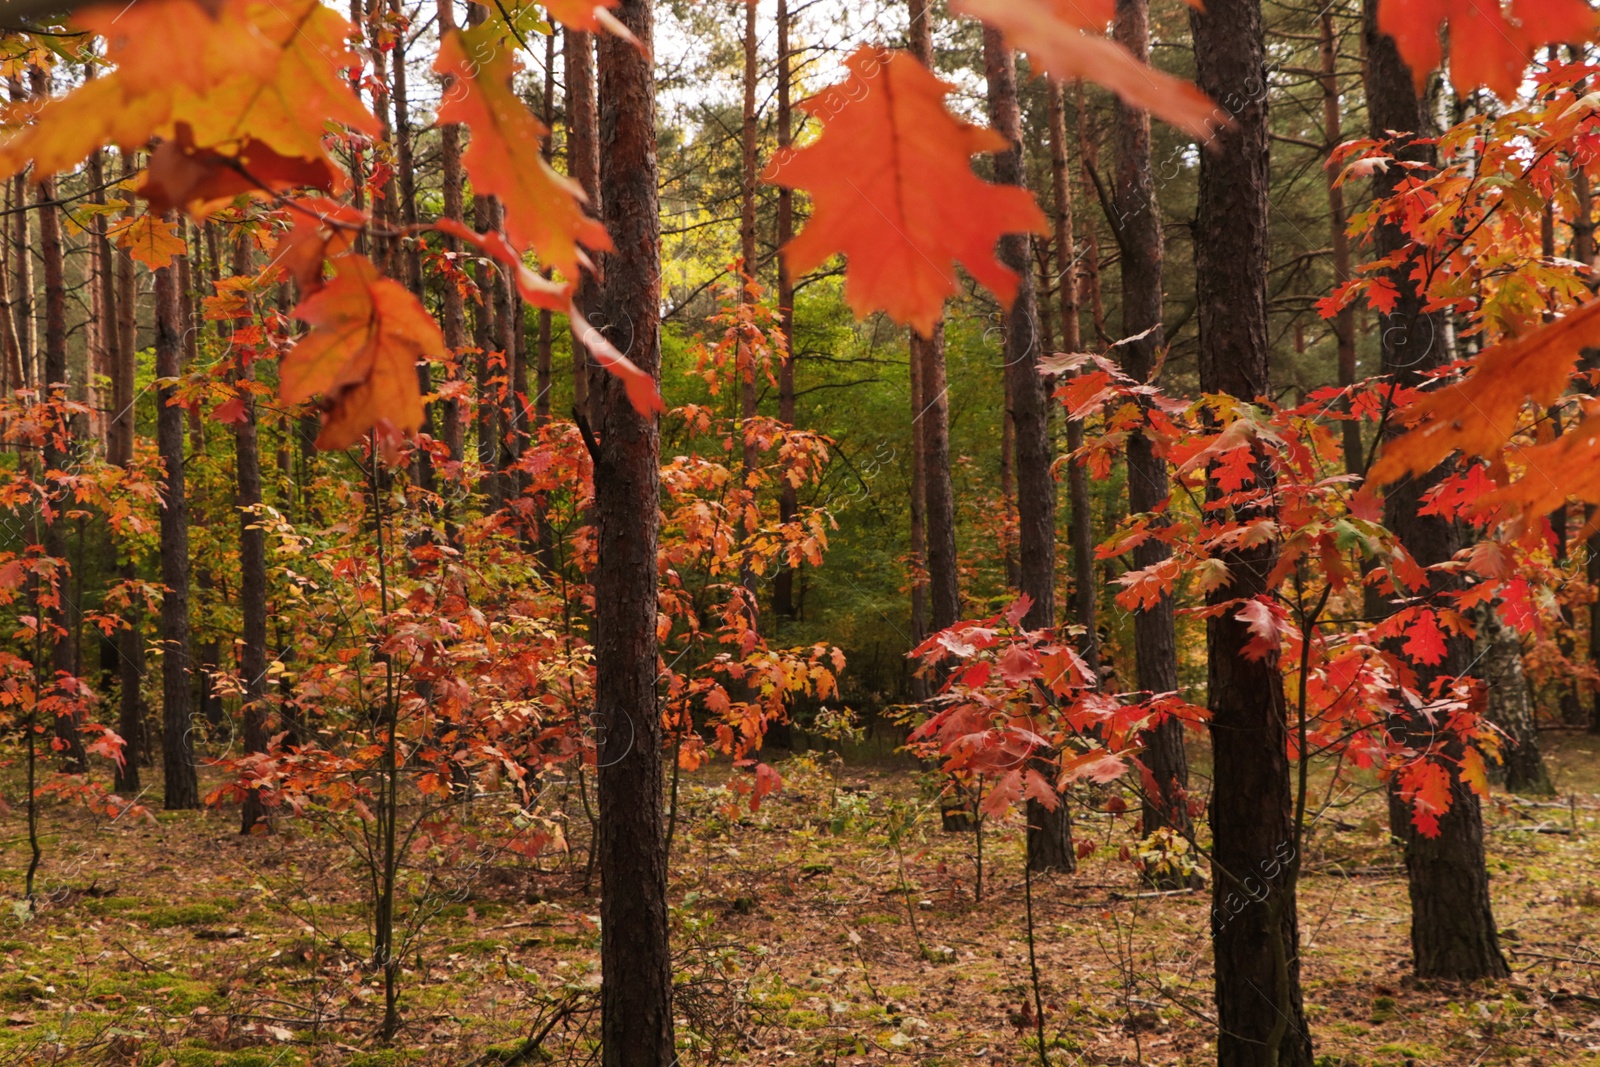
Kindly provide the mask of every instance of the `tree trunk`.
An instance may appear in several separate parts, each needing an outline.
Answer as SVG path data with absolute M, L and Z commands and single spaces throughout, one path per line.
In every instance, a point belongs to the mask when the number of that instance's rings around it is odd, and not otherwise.
M 240 556 L 240 608 L 242 617 L 240 663 L 243 685 L 243 747 L 246 754 L 264 753 L 268 750 L 267 651 L 267 576 L 265 556 L 265 537 L 260 510 L 262 499 L 256 399 L 248 389 L 254 378 L 253 365 L 242 363 L 237 377 L 244 401 L 244 418 L 235 427 L 236 469 Z M 258 789 L 249 791 L 242 806 L 241 833 L 249 834 L 266 816 Z M 234 248 L 233 274 L 237 277 L 249 275 L 251 267 L 249 247 L 241 234 Z M 250 325 L 249 318 L 235 323 L 240 330 Z M 402 61 L 397 57 L 397 74 Z
M 1019 589 L 1033 601 L 1022 623 L 1033 630 L 1054 626 L 1055 493 L 1044 388 L 1039 368 L 1040 351 L 1037 300 L 1030 235 L 1012 233 L 999 241 L 999 260 L 1019 275 L 1018 293 L 1005 321 L 1006 377 L 1014 432 L 1019 538 Z M 1026 187 L 1014 58 L 995 30 L 984 30 L 985 69 L 992 126 L 1009 142 L 1007 150 L 995 155 L 995 178 L 1001 184 Z
M 1099 237 L 1097 229 L 1091 219 L 1084 232 L 1083 290 L 1088 296 L 1095 342 L 1101 346 L 1110 341 L 1106 331 L 1100 270 Z M 1075 99 L 1077 115 L 1077 131 L 1085 182 L 1089 181 L 1098 168 L 1098 131 L 1090 121 L 1086 98 L 1081 79 L 1075 86 Z
M 1216 784 L 1209 813 L 1213 834 L 1213 932 L 1218 1020 L 1218 1063 L 1224 1067 L 1310 1066 L 1313 1047 L 1301 999 L 1296 888 L 1296 832 L 1287 749 L 1287 717 L 1282 675 L 1276 654 L 1253 660 L 1244 653 L 1251 633 L 1231 608 L 1208 621 L 1209 701 Z M 1209 0 L 1205 14 L 1191 13 L 1198 84 L 1232 112 L 1235 124 L 1202 156 L 1194 240 L 1199 324 L 1199 370 L 1201 391 L 1228 394 L 1251 402 L 1270 394 L 1267 304 L 1269 155 L 1265 54 L 1260 0 Z M 1224 555 L 1232 582 L 1207 596 L 1214 606 L 1268 594 L 1267 577 L 1276 562 L 1276 545 L 1268 544 Z M 1272 456 L 1258 448 L 1255 463 L 1260 486 L 1270 489 Z M 1271 504 L 1233 513 L 1241 521 L 1275 514 Z
M 461 129 L 458 123 L 439 126 L 443 217 L 458 222 L 464 221 Z M 466 341 L 465 302 L 459 289 L 453 282 L 442 285 L 442 312 L 441 319 L 443 338 L 451 359 L 451 377 L 460 377 L 460 361 Z M 443 434 L 450 459 L 457 464 L 464 458 L 464 428 L 460 399 L 453 397 L 443 400 L 441 418 Z M 438 0 L 437 16 L 441 34 L 454 27 L 454 0 Z M 445 236 L 442 244 L 447 253 L 460 254 L 460 241 L 454 237 Z
M 931 631 L 937 632 L 952 626 L 961 619 L 961 598 L 954 497 L 950 457 L 945 325 L 941 316 L 928 339 L 911 332 L 911 360 L 920 367 L 921 403 L 914 414 L 918 431 L 914 446 L 920 450 L 923 488 L 928 617 Z M 909 0 L 911 53 L 931 71 L 934 65 L 930 0 Z
M 1052 178 L 1055 214 L 1056 273 L 1059 296 L 1062 349 L 1069 354 L 1082 351 L 1079 292 L 1072 189 L 1069 166 L 1064 98 L 1060 83 L 1051 80 L 1048 87 L 1048 112 L 1050 125 Z M 1073 582 L 1073 622 L 1084 630 L 1079 647 L 1090 670 L 1099 672 L 1099 642 L 1096 617 L 1097 591 L 1094 575 L 1093 519 L 1086 469 L 1079 463 L 1070 463 L 1067 468 L 1070 510 L 1069 524 Z M 1067 421 L 1067 450 L 1074 453 L 1085 444 L 1082 419 Z
M 1320 15 L 1320 43 L 1324 136 L 1329 154 L 1343 141 L 1341 114 L 1341 94 L 1338 78 L 1338 45 L 1333 8 L 1329 5 Z M 1337 168 L 1324 166 L 1329 203 L 1330 243 L 1336 285 L 1351 279 L 1351 259 L 1346 206 Z M 1355 310 L 1353 306 L 1342 309 L 1332 321 L 1337 347 L 1339 385 L 1347 387 L 1353 385 L 1358 376 L 1355 330 Z M 1352 420 L 1342 423 L 1343 447 L 1347 473 L 1359 473 L 1365 465 L 1360 422 Z
M 601 874 L 602 1064 L 606 1067 L 667 1067 L 676 1062 L 672 1008 L 672 967 L 667 914 L 667 860 L 662 824 L 661 729 L 657 706 L 657 549 L 659 506 L 659 432 L 655 419 L 634 411 L 619 380 L 595 366 L 589 372 L 589 403 L 597 441 L 594 482 L 597 561 L 594 573 L 597 752 L 599 795 L 598 859 Z M 602 215 L 617 249 L 604 258 L 603 322 L 632 325 L 613 329 L 612 338 L 642 370 L 660 376 L 660 235 L 654 74 L 651 59 L 630 44 L 608 34 L 598 41 L 600 184 L 608 191 Z M 623 0 L 614 13 L 647 48 L 653 43 L 653 0 Z
M 112 378 L 113 410 L 109 434 L 108 459 L 125 470 L 132 467 L 135 443 L 137 358 L 136 281 L 134 260 L 125 249 L 115 250 L 115 292 L 112 300 L 116 355 Z M 120 695 L 118 729 L 124 741 L 123 759 L 117 770 L 115 785 L 120 792 L 136 793 L 141 787 L 139 765 L 148 754 L 142 686 L 145 670 L 144 645 L 139 602 L 134 600 L 118 634 Z M 131 553 L 126 549 L 119 566 L 119 577 L 124 581 L 134 581 L 138 575 Z M 130 161 L 124 156 L 123 175 L 126 180 L 135 171 Z
M 568 174 L 587 194 L 591 213 L 602 214 L 604 204 L 600 188 L 597 102 L 596 98 L 594 42 L 590 34 L 565 30 L 566 95 L 568 116 Z M 588 411 L 588 354 L 581 338 L 573 333 L 574 411 L 582 419 Z M 594 325 L 598 309 L 598 284 L 585 273 L 578 280 L 573 300 Z
M 749 287 L 758 274 L 757 208 L 758 158 L 758 41 L 756 0 L 746 0 L 743 45 L 743 95 L 741 140 L 742 162 L 741 202 L 741 245 L 739 289 L 742 305 L 749 306 L 754 301 Z M 758 385 L 755 349 L 746 335 L 740 343 L 737 362 L 740 424 L 743 437 L 742 462 L 743 485 L 748 489 L 758 465 L 758 445 L 749 432 L 757 415 Z M 741 566 L 741 583 L 745 592 L 745 609 L 752 627 L 758 626 L 759 616 L 758 585 L 755 571 L 746 563 Z
M 1553 795 L 1555 791 L 1540 752 L 1533 701 L 1522 666 L 1522 646 L 1516 631 L 1502 620 L 1498 611 L 1486 606 L 1477 611 L 1478 630 L 1475 653 L 1486 691 L 1487 719 L 1502 732 L 1500 764 L 1490 764 L 1490 778 L 1514 794 Z
M 1128 338 L 1151 330 L 1147 336 L 1122 347 L 1125 370 L 1136 381 L 1147 382 L 1156 371 L 1157 355 L 1163 345 L 1163 299 L 1164 239 L 1151 162 L 1150 116 L 1117 102 L 1117 165 L 1112 226 L 1121 251 L 1122 333 Z M 1183 837 L 1193 835 L 1187 808 L 1188 771 L 1181 724 L 1171 720 L 1145 733 L 1145 761 L 1158 790 L 1144 799 L 1142 815 L 1145 835 L 1168 827 Z M 1139 689 L 1152 694 L 1170 693 L 1178 688 L 1173 601 L 1164 595 L 1154 607 L 1134 614 L 1136 669 Z M 1130 513 L 1151 514 L 1168 499 L 1169 485 L 1165 460 L 1155 454 L 1153 442 L 1141 432 L 1129 435 L 1126 464 Z M 1143 62 L 1149 59 L 1148 0 L 1118 0 L 1114 36 Z M 1135 568 L 1150 568 L 1171 557 L 1170 548 L 1154 537 L 1133 550 Z
M 71 594 L 65 521 L 62 511 L 70 498 L 52 485 L 52 472 L 68 473 L 74 462 L 73 423 L 63 406 L 69 399 L 66 302 L 67 298 L 62 235 L 55 177 L 42 179 L 36 191 L 45 297 L 45 328 L 42 374 L 42 397 L 51 406 L 47 421 L 55 428 L 45 440 L 43 484 L 47 486 L 52 512 L 43 528 L 43 554 L 58 562 L 55 583 L 56 603 L 47 613 L 52 628 L 51 665 L 53 679 L 77 675 L 76 619 L 82 611 Z M 76 697 L 67 689 L 58 687 L 56 695 L 62 704 L 54 720 L 54 733 L 63 750 L 63 767 L 69 774 L 87 773 L 87 758 L 78 728 L 77 712 L 65 710 L 76 706 Z M 48 94 L 48 76 L 37 66 L 33 71 L 33 91 L 40 98 Z
M 164 592 L 161 616 L 163 692 L 163 762 L 166 808 L 170 810 L 198 808 L 199 802 L 190 701 L 190 640 L 188 610 L 190 569 L 184 470 L 184 410 L 173 404 L 177 390 L 172 384 L 158 387 L 158 447 L 165 473 L 161 491 L 160 560 Z M 183 327 L 176 269 L 169 267 L 155 271 L 157 377 L 174 382 L 180 373 Z
M 1412 911 L 1412 942 L 1415 970 L 1424 978 L 1470 979 L 1507 976 L 1508 970 L 1500 951 L 1489 893 L 1479 798 L 1456 777 L 1449 811 L 1439 818 L 1439 836 L 1428 839 L 1415 830 L 1396 789 L 1391 788 L 1391 828 L 1404 843 Z M 1447 358 L 1440 316 L 1426 313 L 1408 266 L 1389 275 L 1400 295 L 1391 313 L 1380 317 L 1383 369 L 1401 387 L 1415 387 Z M 1391 130 L 1426 137 L 1429 124 L 1423 102 L 1417 97 L 1410 72 L 1391 40 L 1377 30 L 1377 0 L 1364 0 L 1368 107 L 1372 136 L 1382 138 Z M 1385 522 L 1417 562 L 1424 567 L 1450 560 L 1460 546 L 1459 532 L 1450 521 L 1419 514 L 1421 496 L 1444 475 L 1443 468 L 1427 476 L 1395 483 L 1385 495 Z M 1470 643 L 1459 637 L 1448 642 L 1446 660 L 1437 667 L 1417 666 L 1418 685 L 1426 691 L 1443 679 L 1465 674 L 1470 664 Z M 1375 255 L 1380 260 L 1410 245 L 1397 225 L 1387 223 L 1376 228 Z M 1374 196 L 1388 199 L 1411 170 L 1394 167 L 1372 177 Z M 1407 715 L 1392 727 L 1421 746 L 1430 743 L 1428 723 Z M 1396 149 L 1401 159 L 1433 165 L 1433 147 L 1418 140 Z M 1433 576 L 1431 593 L 1449 591 L 1445 577 Z M 1458 743 L 1447 746 L 1446 759 L 1461 756 Z
M 795 387 L 795 285 L 784 256 L 778 254 L 776 258 L 778 311 L 783 338 L 779 369 L 779 419 L 787 427 L 794 428 L 796 416 Z M 780 155 L 791 146 L 793 134 L 793 56 L 790 40 L 791 29 L 788 0 L 777 0 L 777 142 Z M 800 609 L 795 597 L 796 568 L 780 565 L 773 582 L 773 611 L 781 618 L 796 618 Z M 776 245 L 781 250 L 794 238 L 794 199 L 792 189 L 780 186 L 777 190 Z M 781 523 L 790 524 L 799 517 L 797 488 L 784 479 L 780 485 L 779 514 Z

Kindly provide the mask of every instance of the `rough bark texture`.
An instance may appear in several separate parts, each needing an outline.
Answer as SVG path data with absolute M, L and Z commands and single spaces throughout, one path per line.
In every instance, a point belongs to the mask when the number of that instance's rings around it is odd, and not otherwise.
M 265 753 L 268 747 L 267 718 L 267 576 L 265 554 L 265 535 L 259 510 L 262 500 L 257 410 L 254 392 L 248 392 L 254 378 L 254 365 L 243 367 L 238 376 L 244 401 L 244 418 L 235 426 L 236 498 L 239 526 L 241 639 L 240 663 L 243 685 L 243 750 L 248 754 Z M 258 790 L 249 791 L 242 806 L 241 833 L 250 833 L 266 817 Z M 232 267 L 235 277 L 248 276 L 251 271 L 249 247 L 242 238 L 236 242 Z M 235 324 L 241 329 L 249 325 L 248 318 Z
M 785 426 L 794 427 L 796 417 L 795 378 L 795 284 L 784 256 L 778 255 L 777 260 L 777 291 L 779 322 L 783 335 L 778 378 L 779 396 L 779 419 Z M 777 145 L 780 154 L 791 145 L 793 134 L 793 55 L 788 0 L 777 0 L 777 50 L 776 93 Z M 781 618 L 797 618 L 800 609 L 795 590 L 797 568 L 779 567 L 773 581 L 773 610 Z M 795 237 L 793 189 L 780 186 L 777 190 L 776 225 L 776 245 L 781 250 Z M 798 518 L 798 490 L 785 479 L 780 488 L 779 509 L 780 521 L 787 524 Z
M 1018 293 L 1005 321 L 1005 373 L 1011 418 L 1014 430 L 1018 524 L 1019 590 L 1033 600 L 1023 625 L 1034 629 L 1054 626 L 1055 494 L 1044 385 L 1039 369 L 1040 352 L 1037 299 L 1030 235 L 1013 233 L 999 241 L 999 259 L 1019 275 Z M 1026 186 L 1014 57 L 994 30 L 984 30 L 984 53 L 991 124 L 1010 143 L 1007 150 L 995 155 L 995 179 L 1001 184 Z
M 1147 381 L 1155 371 L 1157 354 L 1163 344 L 1163 297 L 1164 239 L 1151 162 L 1151 128 L 1148 114 L 1132 111 L 1118 102 L 1116 122 L 1116 168 L 1112 225 L 1121 253 L 1122 333 L 1126 338 L 1150 331 L 1147 337 L 1122 347 L 1125 371 L 1136 380 Z M 1145 760 L 1158 789 L 1144 800 L 1142 816 L 1145 834 L 1167 827 L 1186 837 L 1192 833 L 1186 802 L 1188 771 L 1181 726 L 1168 721 L 1145 734 Z M 1153 695 L 1177 690 L 1177 666 L 1172 597 L 1165 596 L 1150 610 L 1134 613 L 1137 688 Z M 1151 442 L 1143 433 L 1131 435 L 1127 447 L 1127 481 L 1130 513 L 1152 513 L 1170 494 L 1165 460 L 1156 456 Z M 1141 59 L 1149 59 L 1148 0 L 1118 0 L 1114 37 Z M 1167 545 L 1152 538 L 1133 551 L 1134 566 L 1141 569 L 1154 566 L 1171 556 Z
M 1516 630 L 1505 624 L 1495 609 L 1485 607 L 1477 613 L 1476 671 L 1487 688 L 1487 719 L 1503 732 L 1500 765 L 1490 764 L 1490 778 L 1514 793 L 1552 795 L 1555 791 L 1540 752 L 1533 700 L 1522 666 L 1522 646 Z
M 1212 928 L 1215 957 L 1219 1066 L 1311 1065 L 1312 1047 L 1300 990 L 1294 853 L 1296 849 L 1283 681 L 1276 655 L 1253 661 L 1243 653 L 1251 634 L 1231 609 L 1208 621 L 1209 699 L 1216 785 L 1210 807 L 1214 865 Z M 1195 243 L 1201 389 L 1253 401 L 1270 393 L 1267 309 L 1269 149 L 1261 0 L 1211 0 L 1204 15 L 1191 14 L 1199 85 L 1233 115 L 1235 124 L 1201 160 Z M 1276 546 L 1269 544 L 1224 556 L 1233 582 L 1207 597 L 1210 603 L 1267 595 L 1266 579 L 1276 560 Z M 1271 479 L 1269 455 L 1261 449 L 1256 464 L 1258 479 Z M 1261 516 L 1259 507 L 1236 518 Z
M 1333 10 L 1330 6 L 1320 16 L 1320 44 L 1324 137 L 1329 154 L 1342 142 L 1341 92 L 1338 80 L 1338 41 Z M 1343 189 L 1338 183 L 1338 170 L 1334 167 L 1325 167 L 1329 204 L 1330 243 L 1335 280 L 1340 284 L 1351 278 L 1351 254 L 1347 231 L 1348 221 Z M 1336 339 L 1339 383 L 1343 386 L 1353 385 L 1358 376 L 1355 330 L 1355 308 L 1346 306 L 1332 321 Z M 1347 472 L 1359 472 L 1365 464 L 1360 422 L 1347 421 L 1342 424 L 1342 438 Z
M 949 435 L 949 409 L 944 322 L 941 317 L 928 339 L 912 333 L 910 341 L 911 360 L 920 367 L 921 402 L 916 411 L 917 434 L 915 444 L 921 455 L 925 540 L 925 560 L 928 579 L 928 618 L 931 632 L 943 630 L 961 619 L 961 596 Z M 928 0 L 909 0 L 911 53 L 931 70 L 934 64 L 931 14 Z
M 566 87 L 568 174 L 587 194 L 591 213 L 601 213 L 604 207 L 599 180 L 599 150 L 596 132 L 598 121 L 596 96 L 593 39 L 589 34 L 564 31 Z M 575 333 L 573 337 L 574 409 L 577 416 L 586 417 L 588 412 L 588 351 Z M 593 279 L 585 274 L 579 278 L 574 301 L 589 318 L 592 325 L 604 325 L 596 320 L 598 287 Z
M 460 223 L 464 218 L 461 129 L 458 123 L 439 126 L 439 133 L 444 217 Z M 465 304 L 460 290 L 453 283 L 442 286 L 442 328 L 445 344 L 453 360 L 458 360 L 466 342 Z M 459 398 L 443 400 L 441 420 L 443 435 L 451 461 L 460 462 L 464 456 L 464 429 Z M 438 0 L 437 14 L 441 32 L 454 26 L 453 0 Z M 442 240 L 446 252 L 460 253 L 460 240 L 446 235 Z M 450 373 L 459 378 L 459 366 Z
M 37 199 L 45 297 L 45 329 L 41 372 L 45 398 L 55 405 L 68 401 L 66 286 L 59 208 L 55 206 L 57 185 L 54 178 L 46 178 L 38 186 Z M 56 574 L 56 605 L 48 611 L 48 623 L 59 629 L 51 636 L 51 676 L 77 675 L 77 619 L 82 613 L 72 594 L 73 586 L 66 563 L 69 555 L 63 511 L 70 497 L 52 487 L 49 492 L 53 514 L 43 529 L 43 554 L 62 563 Z M 66 690 L 58 690 L 59 709 L 53 723 L 55 736 L 62 747 L 63 767 L 68 773 L 84 773 L 89 768 L 75 713 L 67 710 L 77 703 Z M 73 463 L 72 421 L 61 408 L 54 408 L 50 417 L 58 429 L 47 438 L 43 451 L 45 485 L 50 485 L 50 471 L 67 472 Z M 35 68 L 34 93 L 44 95 L 48 90 L 44 74 Z
M 171 404 L 177 390 L 168 384 L 157 389 L 158 423 L 158 448 L 164 468 L 161 496 L 160 564 L 164 592 L 161 615 L 163 695 L 163 737 L 164 805 L 169 810 L 199 808 L 199 800 L 192 732 L 189 607 L 190 568 L 184 471 L 184 410 Z M 155 271 L 157 377 L 176 380 L 180 370 L 183 325 L 176 273 L 171 267 Z
M 1508 969 L 1500 950 L 1489 894 L 1479 799 L 1464 783 L 1453 782 L 1451 809 L 1439 819 L 1439 835 L 1430 839 L 1417 832 L 1396 793 L 1391 795 L 1391 827 L 1404 843 L 1412 912 L 1412 944 L 1415 970 L 1421 977 L 1463 979 L 1506 976 Z M 1373 136 L 1384 137 L 1389 130 L 1426 136 L 1429 122 L 1408 70 L 1391 40 L 1377 31 L 1377 0 L 1364 0 L 1368 108 Z M 1400 294 L 1391 314 L 1380 317 L 1383 370 L 1403 386 L 1417 386 L 1425 373 L 1448 360 L 1440 318 L 1424 313 L 1409 268 L 1401 268 L 1390 275 Z M 1384 520 L 1422 567 L 1449 560 L 1461 545 L 1455 526 L 1437 517 L 1419 515 L 1420 498 L 1441 475 L 1441 471 L 1426 477 L 1401 481 L 1387 490 Z M 1470 663 L 1470 643 L 1458 638 L 1449 642 L 1446 660 L 1437 667 L 1418 666 L 1418 684 L 1427 690 L 1441 679 L 1466 673 Z M 1407 246 L 1405 235 L 1392 223 L 1377 228 L 1374 253 L 1381 258 Z M 1374 197 L 1387 198 L 1410 171 L 1394 166 L 1386 173 L 1373 176 Z M 1395 723 L 1392 729 L 1427 745 L 1428 723 L 1409 717 Z M 1426 164 L 1433 164 L 1433 148 L 1413 141 L 1396 149 L 1399 157 Z M 1431 592 L 1446 592 L 1447 581 L 1435 577 Z
M 602 880 L 602 1061 L 605 1067 L 668 1067 L 675 1062 L 672 1007 L 672 971 L 666 902 L 667 870 L 662 821 L 661 732 L 656 693 L 658 662 L 656 637 L 659 438 L 656 421 L 633 410 L 619 381 L 599 368 L 590 368 L 589 411 L 598 443 L 595 466 L 597 544 L 595 645 L 599 804 L 598 857 Z M 654 77 L 651 61 L 632 46 L 609 35 L 599 41 L 601 184 L 608 192 L 602 215 L 617 249 L 606 258 L 602 307 L 611 340 L 643 370 L 659 375 L 660 229 L 658 210 Z M 653 40 L 652 0 L 623 0 L 615 14 L 648 46 Z
M 1072 353 L 1082 351 L 1079 291 L 1072 188 L 1069 164 L 1064 96 L 1060 84 L 1052 80 L 1048 88 L 1048 108 L 1051 136 L 1051 165 L 1055 214 L 1056 266 L 1063 352 Z M 1079 644 L 1085 661 L 1093 672 L 1099 670 L 1099 643 L 1096 618 L 1097 590 L 1094 575 L 1093 513 L 1089 497 L 1087 472 L 1081 464 L 1071 463 L 1067 470 L 1070 513 L 1069 526 L 1071 552 L 1073 622 L 1084 630 Z M 1066 430 L 1067 450 L 1074 453 L 1085 444 L 1082 420 L 1068 420 Z

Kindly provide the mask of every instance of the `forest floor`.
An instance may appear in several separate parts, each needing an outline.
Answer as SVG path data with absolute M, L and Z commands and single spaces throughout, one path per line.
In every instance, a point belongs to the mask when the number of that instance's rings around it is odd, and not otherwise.
M 591 1062 L 598 947 L 594 894 L 584 888 L 586 820 L 575 788 L 549 798 L 570 804 L 574 845 L 535 864 L 513 856 L 461 862 L 436 854 L 433 879 L 412 881 L 399 913 L 415 928 L 401 976 L 402 1029 L 388 1047 L 374 1037 L 383 1004 L 381 982 L 361 962 L 370 945 L 364 870 L 335 821 L 281 820 L 272 836 L 239 839 L 233 809 L 108 820 L 68 806 L 47 807 L 38 914 L 15 906 L 0 939 L 0 1064 L 91 1064 L 183 1067 Z M 756 813 L 729 814 L 729 796 L 708 773 L 684 781 L 674 846 L 673 919 L 679 959 L 678 1027 L 685 1064 L 1023 1066 L 1040 1063 L 1032 1025 L 1021 1006 L 1032 999 L 1020 828 L 991 828 L 983 837 L 983 895 L 976 899 L 977 838 L 940 833 L 937 811 L 905 766 L 824 766 L 804 756 L 782 764 L 787 786 Z M 1600 738 L 1546 734 L 1559 798 L 1498 798 L 1486 807 L 1494 905 L 1514 977 L 1491 985 L 1426 984 L 1410 977 L 1406 891 L 1379 794 L 1368 792 L 1329 812 L 1309 845 L 1300 897 L 1304 990 L 1321 1066 L 1600 1067 Z M 1077 833 L 1100 846 L 1075 874 L 1032 881 L 1035 939 L 1051 1065 L 1213 1063 L 1207 894 L 1149 895 L 1120 855 L 1129 838 L 1128 817 L 1079 810 Z M 0 885 L 18 893 L 26 857 L 20 804 L 1 820 Z M 526 1035 L 543 1032 L 543 1054 L 525 1051 Z

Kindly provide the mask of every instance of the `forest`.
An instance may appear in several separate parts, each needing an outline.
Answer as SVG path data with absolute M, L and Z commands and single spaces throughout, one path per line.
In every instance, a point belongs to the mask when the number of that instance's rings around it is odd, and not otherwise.
M 138 1067 L 1198 1065 L 1225 1067 L 1600 1067 L 1600 8 L 1578 0 L 0 0 L 0 1027 L 0 1064 Z

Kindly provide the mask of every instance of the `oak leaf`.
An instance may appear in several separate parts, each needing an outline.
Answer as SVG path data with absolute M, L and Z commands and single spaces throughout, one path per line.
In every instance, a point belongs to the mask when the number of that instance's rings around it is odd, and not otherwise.
M 175 256 L 186 254 L 186 244 L 172 223 L 156 214 L 147 213 L 135 217 L 109 231 L 108 235 L 114 237 L 116 245 L 127 250 L 132 257 L 153 270 L 169 266 Z
M 1565 391 L 1581 348 L 1600 346 L 1600 301 L 1595 301 L 1551 323 L 1538 327 L 1521 337 L 1495 345 L 1477 356 L 1474 369 L 1464 380 L 1421 396 L 1401 416 L 1413 429 L 1386 445 L 1370 476 L 1375 484 L 1388 484 L 1406 475 L 1429 472 L 1455 451 L 1496 460 L 1515 433 L 1526 401 L 1545 409 Z M 1558 503 L 1566 494 L 1557 490 Z
M 440 124 L 461 123 L 471 128 L 471 139 L 461 159 L 478 193 L 498 196 L 505 207 L 505 233 L 517 249 L 531 251 L 570 280 L 591 265 L 584 249 L 607 250 L 613 247 L 603 225 L 585 213 L 586 196 L 578 184 L 556 172 L 544 157 L 542 146 L 550 131 L 536 118 L 513 89 L 512 80 L 518 68 L 512 52 L 495 36 L 500 32 L 493 22 L 471 29 L 446 33 L 434 70 L 451 81 L 437 117 Z
M 376 137 L 380 125 L 353 92 L 344 73 L 358 62 L 346 45 L 349 22 L 317 0 L 162 0 L 131 5 L 116 3 L 88 7 L 76 16 L 80 26 L 107 39 L 107 57 L 117 67 L 34 109 L 34 121 L 0 146 L 0 174 L 14 174 L 32 162 L 39 174 L 59 173 L 76 165 L 93 150 L 108 145 L 137 149 L 155 137 L 174 138 L 180 123 L 189 126 L 194 144 L 228 154 L 255 140 L 281 155 L 327 161 L 321 135 L 330 121 Z
M 325 158 L 308 159 L 282 155 L 267 145 L 249 138 L 228 153 L 195 146 L 191 128 L 180 122 L 173 138 L 163 141 L 152 154 L 143 179 L 135 193 L 149 200 L 151 211 L 160 215 L 172 210 L 184 210 L 197 217 L 208 215 L 242 195 L 266 197 L 292 189 L 311 188 L 338 193 L 346 183 L 345 176 Z
M 1442 64 L 1441 26 L 1448 24 L 1451 82 L 1462 98 L 1483 84 L 1507 102 L 1517 97 L 1525 70 L 1535 50 L 1545 45 L 1587 41 L 1596 28 L 1596 15 L 1585 0 L 1511 0 L 1508 11 L 1500 0 L 1383 0 L 1378 11 L 1378 28 L 1393 38 L 1402 57 L 1411 68 L 1419 91 L 1424 88 L 1428 74 Z
M 388 436 L 414 433 L 422 425 L 423 407 L 416 365 L 421 360 L 446 358 L 446 349 L 439 328 L 416 298 L 398 282 L 381 277 L 374 263 L 357 254 L 333 259 L 334 275 L 321 289 L 302 301 L 293 314 L 313 328 L 283 359 L 280 368 L 280 394 L 283 402 L 296 405 L 320 393 L 325 399 L 325 418 L 317 446 L 328 451 L 348 448 L 374 427 Z
M 1046 219 L 1027 190 L 983 182 L 971 171 L 971 155 L 1004 151 L 1007 142 L 996 132 L 959 121 L 944 106 L 949 88 L 908 55 L 861 48 L 845 62 L 851 74 L 845 82 L 801 105 L 826 123 L 819 140 L 801 149 L 782 152 L 773 161 L 770 183 L 810 192 L 814 206 L 810 224 L 783 252 L 796 276 L 815 269 L 838 252 L 849 258 L 845 298 L 859 317 L 881 308 L 895 320 L 929 336 L 947 298 L 959 292 L 957 261 L 1008 306 L 1017 291 L 1017 275 L 995 259 L 995 244 L 1003 233 L 1046 233 Z
M 978 18 L 1000 32 L 1012 48 L 1026 52 L 1037 69 L 1061 82 L 1085 78 L 1114 92 L 1129 106 L 1146 110 L 1194 137 L 1205 141 L 1228 122 L 1224 112 L 1194 85 L 1146 65 L 1122 45 L 1103 36 L 1106 25 L 1114 15 L 1115 4 L 1103 0 L 951 0 L 950 11 Z M 1193 7 L 1201 7 L 1197 0 L 1189 0 Z
M 631 31 L 613 15 L 609 9 L 616 7 L 621 0 L 602 0 L 598 3 L 593 0 L 544 0 L 544 6 L 551 18 L 569 29 L 587 33 L 609 32 L 642 48 L 642 45 Z

